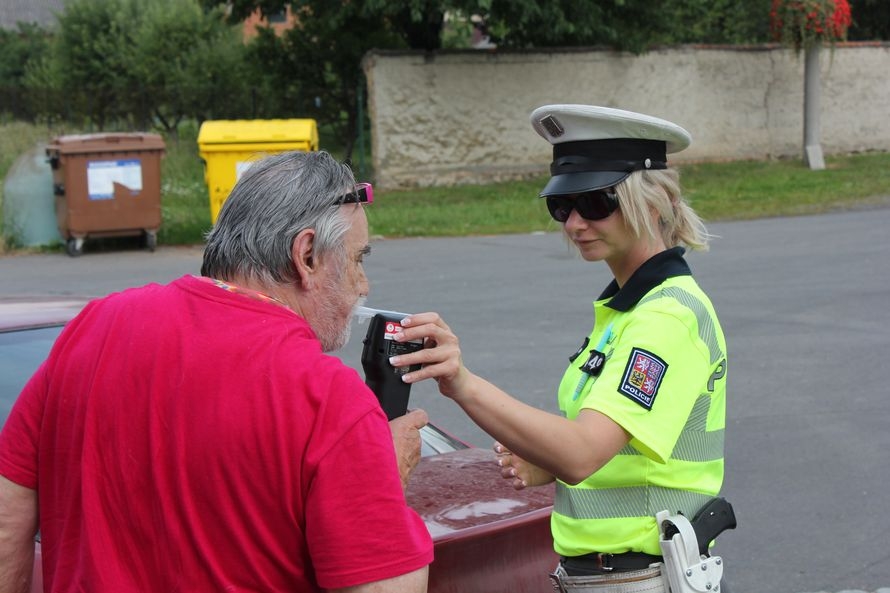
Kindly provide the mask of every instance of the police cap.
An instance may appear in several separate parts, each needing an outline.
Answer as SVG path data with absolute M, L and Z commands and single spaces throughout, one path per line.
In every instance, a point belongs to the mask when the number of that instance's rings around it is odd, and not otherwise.
M 538 107 L 530 116 L 531 123 L 536 132 L 553 145 L 553 160 L 550 167 L 551 177 L 540 196 L 571 194 L 611 187 L 621 182 L 632 172 L 638 170 L 667 168 L 667 154 L 681 151 L 691 144 L 691 136 L 685 129 L 669 121 L 633 112 L 605 107 L 585 105 L 561 104 Z

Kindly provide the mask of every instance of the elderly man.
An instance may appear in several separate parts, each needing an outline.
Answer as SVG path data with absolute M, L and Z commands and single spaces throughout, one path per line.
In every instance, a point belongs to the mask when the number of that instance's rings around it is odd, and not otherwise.
M 356 183 L 350 170 L 323 152 L 282 154 L 254 164 L 233 190 L 208 238 L 201 277 L 186 276 L 171 283 L 131 289 L 91 303 L 63 331 L 49 357 L 23 390 L 0 436 L 0 591 L 27 591 L 33 559 L 33 536 L 41 530 L 46 591 L 320 591 L 425 592 L 433 545 L 421 519 L 406 505 L 403 486 L 419 457 L 419 430 L 427 421 L 421 410 L 387 424 L 380 406 L 356 373 L 328 354 L 347 341 L 352 309 L 369 291 L 361 260 L 369 253 L 367 221 L 362 205 L 371 201 L 371 186 Z

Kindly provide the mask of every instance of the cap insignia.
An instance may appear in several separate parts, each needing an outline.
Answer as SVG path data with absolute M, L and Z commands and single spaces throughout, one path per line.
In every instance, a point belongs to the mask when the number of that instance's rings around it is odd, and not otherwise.
M 549 135 L 555 138 L 564 134 L 565 130 L 557 119 L 553 115 L 549 115 L 540 120 L 540 124 L 545 128 Z

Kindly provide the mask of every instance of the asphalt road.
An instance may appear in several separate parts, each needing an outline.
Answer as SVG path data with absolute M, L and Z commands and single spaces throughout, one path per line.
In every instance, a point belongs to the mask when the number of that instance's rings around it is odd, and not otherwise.
M 733 593 L 810 592 L 853 590 L 874 591 L 890 586 L 890 391 L 887 368 L 890 334 L 890 207 L 817 216 L 715 224 L 709 229 L 719 236 L 709 253 L 689 255 L 693 271 L 714 302 L 726 333 L 729 351 L 726 496 L 735 506 L 740 527 L 721 536 L 716 551 L 724 557 Z M 368 306 L 411 312 L 437 309 L 461 337 L 466 365 L 525 401 L 545 410 L 555 410 L 555 388 L 567 361 L 591 326 L 591 302 L 611 278 L 604 264 L 588 264 L 575 257 L 556 232 L 546 234 L 450 239 L 375 240 L 366 266 L 372 285 Z M 200 248 L 161 248 L 154 253 L 131 250 L 86 254 L 76 260 L 60 254 L 0 257 L 0 295 L 47 293 L 102 295 L 118 289 L 200 271 Z M 488 446 L 492 441 L 429 384 L 414 387 L 411 406 L 427 408 L 436 423 L 475 445 Z M 353 341 L 338 354 L 357 369 L 364 326 L 355 326 Z

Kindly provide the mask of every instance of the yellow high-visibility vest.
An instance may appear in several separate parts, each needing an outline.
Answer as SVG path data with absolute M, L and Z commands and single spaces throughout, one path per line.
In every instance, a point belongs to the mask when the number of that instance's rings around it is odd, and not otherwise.
M 705 502 L 719 493 L 723 480 L 726 378 L 726 342 L 712 304 L 689 273 L 679 247 L 651 259 L 617 295 L 609 294 L 594 303 L 595 324 L 585 347 L 569 366 L 560 384 L 558 398 L 560 409 L 571 420 L 583 409 L 594 409 L 606 415 L 632 435 L 629 444 L 601 469 L 574 487 L 557 480 L 556 499 L 551 520 L 555 551 L 564 556 L 577 556 L 591 552 L 620 553 L 630 551 L 661 555 L 655 514 L 663 509 L 692 518 Z M 591 350 L 604 354 L 606 362 L 590 375 L 579 368 L 596 356 Z

